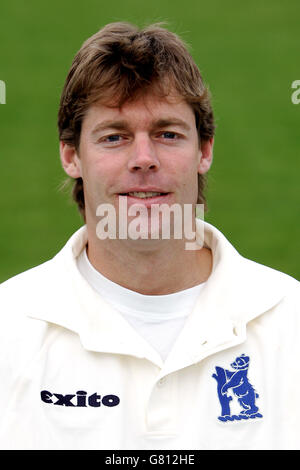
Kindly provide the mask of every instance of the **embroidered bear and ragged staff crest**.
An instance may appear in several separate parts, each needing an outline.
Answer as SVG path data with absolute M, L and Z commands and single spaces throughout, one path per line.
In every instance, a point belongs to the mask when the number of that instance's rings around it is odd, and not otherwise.
M 250 360 L 249 356 L 243 354 L 236 358 L 234 362 L 230 365 L 234 370 L 230 371 L 217 366 L 216 371 L 212 376 L 217 382 L 217 390 L 221 408 L 221 416 L 218 417 L 219 420 L 224 422 L 229 421 L 253 418 L 260 418 L 262 417 L 256 404 L 256 400 L 259 396 L 254 389 L 248 379 L 248 372 Z M 230 389 L 234 397 L 237 397 L 237 400 L 242 409 L 238 414 L 231 414 L 230 403 L 233 399 L 229 394 Z

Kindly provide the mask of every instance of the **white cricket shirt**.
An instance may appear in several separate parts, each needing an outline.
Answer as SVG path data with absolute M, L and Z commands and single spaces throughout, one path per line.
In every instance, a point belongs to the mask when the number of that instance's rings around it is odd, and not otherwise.
M 181 291 L 166 295 L 144 295 L 125 288 L 109 280 L 94 268 L 87 257 L 86 249 L 84 248 L 77 259 L 77 266 L 81 274 L 102 298 L 115 307 L 140 335 L 143 336 L 160 355 L 163 360 L 165 360 L 178 336 L 199 295 L 204 283 L 195 286 Z
M 205 244 L 211 248 L 213 256 L 213 269 L 165 362 L 159 354 L 128 322 L 119 311 L 98 294 L 80 274 L 76 261 L 87 241 L 85 226 L 75 233 L 60 252 L 51 260 L 9 280 L 0 286 L 1 329 L 0 334 L 0 449 L 165 449 L 169 450 L 226 449 L 300 449 L 300 407 L 299 403 L 300 363 L 299 282 L 286 275 L 243 258 L 217 229 L 205 222 Z M 198 230 L 203 222 L 197 220 Z

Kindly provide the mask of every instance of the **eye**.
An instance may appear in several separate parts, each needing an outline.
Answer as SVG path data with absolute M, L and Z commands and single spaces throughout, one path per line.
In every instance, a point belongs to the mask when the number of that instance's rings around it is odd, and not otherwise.
M 164 131 L 166 132 L 161 133 L 161 136 L 165 138 L 166 139 L 174 140 L 178 138 L 179 137 L 177 133 L 169 131 Z
M 106 137 L 105 137 L 104 141 L 110 143 L 119 142 L 122 138 L 123 137 L 118 134 L 112 134 L 114 135 L 110 135 Z
M 113 147 L 122 144 L 127 140 L 126 137 L 126 136 L 119 134 L 107 134 L 109 135 L 105 135 L 98 140 L 98 143 L 103 144 L 103 145 L 109 147 Z

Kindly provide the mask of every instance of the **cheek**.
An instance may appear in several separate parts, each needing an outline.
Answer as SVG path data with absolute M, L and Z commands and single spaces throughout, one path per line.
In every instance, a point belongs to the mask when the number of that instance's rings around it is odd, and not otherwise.
M 101 197 L 111 196 L 117 183 L 121 178 L 122 169 L 120 164 L 117 160 L 112 158 L 111 155 L 107 156 L 101 156 L 95 153 L 90 153 L 82 166 L 82 174 L 85 190 L 87 194 L 87 197 L 97 200 Z
M 99 179 L 99 178 L 105 169 L 105 165 L 103 165 L 103 159 L 98 155 L 100 154 L 87 146 L 83 146 L 81 151 L 82 171 L 82 176 L 86 184 L 88 184 L 95 180 Z
M 180 177 L 180 178 L 189 182 L 197 181 L 198 175 L 198 164 L 197 160 L 186 155 L 183 155 L 179 160 L 176 165 L 175 171 Z
M 198 158 L 198 152 L 196 152 L 194 147 L 189 147 L 182 150 L 176 150 L 167 155 L 165 159 L 165 162 L 168 169 L 175 173 L 182 173 L 182 176 L 192 173 L 196 171 L 197 173 L 198 163 L 199 163 Z

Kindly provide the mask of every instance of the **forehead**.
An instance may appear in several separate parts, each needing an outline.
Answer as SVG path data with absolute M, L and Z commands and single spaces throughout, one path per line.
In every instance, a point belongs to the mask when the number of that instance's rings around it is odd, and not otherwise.
M 82 130 L 86 129 L 93 132 L 93 130 L 105 123 L 109 124 L 110 121 L 121 121 L 125 123 L 129 126 L 153 126 L 159 121 L 181 122 L 190 127 L 195 127 L 195 116 L 192 107 L 181 97 L 175 94 L 171 94 L 164 97 L 160 97 L 155 94 L 148 93 L 138 98 L 126 102 L 121 106 L 115 106 L 104 104 L 100 100 L 89 107 L 82 124 Z

